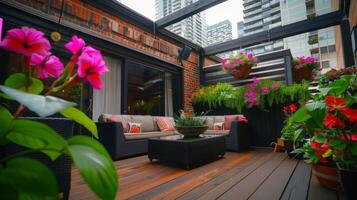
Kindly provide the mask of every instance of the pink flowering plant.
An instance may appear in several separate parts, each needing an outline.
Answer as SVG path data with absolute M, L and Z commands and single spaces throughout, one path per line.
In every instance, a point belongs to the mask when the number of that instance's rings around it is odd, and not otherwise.
M 236 78 L 240 78 L 241 77 L 245 78 L 250 74 L 251 70 L 251 68 L 257 65 L 257 60 L 252 53 L 243 54 L 245 53 L 241 53 L 231 58 L 225 58 L 221 61 L 224 71 L 228 74 L 232 75 Z
M 0 105 L 0 146 L 10 143 L 25 147 L 25 151 L 20 151 L 10 155 L 6 155 L 0 158 L 0 186 L 6 190 L 0 190 L 0 196 L 12 199 L 32 198 L 51 199 L 58 199 L 58 186 L 54 175 L 46 166 L 37 160 L 22 157 L 30 153 L 41 152 L 46 155 L 52 160 L 56 160 L 59 156 L 64 155 L 71 157 L 84 180 L 97 196 L 102 199 L 114 199 L 117 191 L 118 181 L 115 167 L 108 153 L 100 143 L 86 136 L 74 136 L 66 140 L 60 135 L 47 125 L 36 121 L 20 118 L 27 109 L 36 113 L 41 117 L 46 117 L 58 113 L 78 123 L 87 129 L 94 137 L 98 138 L 97 128 L 93 121 L 75 107 L 75 103 L 63 100 L 51 95 L 59 91 L 72 86 L 76 83 L 87 82 L 96 89 L 100 89 L 104 86 L 101 77 L 108 69 L 99 50 L 87 45 L 83 39 L 75 36 L 64 47 L 73 54 L 70 60 L 65 66 L 51 51 L 51 45 L 44 33 L 28 27 L 10 29 L 0 43 L 1 48 L 21 55 L 23 60 L 20 72 L 12 74 L 5 80 L 4 85 L 0 85 L 0 97 L 12 101 L 16 101 L 20 104 L 15 113 L 10 113 L 4 106 Z M 46 79 L 51 81 L 47 88 L 42 81 Z
M 297 57 L 299 58 L 295 58 L 292 63 L 293 67 L 292 70 L 293 78 L 295 82 L 300 82 L 304 80 L 309 81 L 313 80 L 318 73 L 319 69 L 318 61 L 316 58 L 312 57 Z

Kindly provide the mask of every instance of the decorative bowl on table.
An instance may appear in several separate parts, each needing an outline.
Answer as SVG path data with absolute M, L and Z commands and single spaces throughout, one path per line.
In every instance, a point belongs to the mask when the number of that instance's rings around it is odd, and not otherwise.
M 198 138 L 200 134 L 203 134 L 208 128 L 208 126 L 204 126 L 206 125 L 202 126 L 189 126 L 175 127 L 178 132 L 183 135 L 184 135 L 184 138 Z

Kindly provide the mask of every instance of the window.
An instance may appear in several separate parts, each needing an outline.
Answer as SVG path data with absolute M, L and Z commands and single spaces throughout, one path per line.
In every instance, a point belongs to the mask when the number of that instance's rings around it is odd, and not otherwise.
M 322 68 L 329 68 L 330 66 L 330 62 L 328 61 L 323 61 L 321 62 Z
M 128 103 L 128 113 L 135 115 L 152 115 L 156 116 L 161 115 L 165 115 L 165 79 L 165 75 L 162 71 L 139 64 L 138 63 L 128 62 L 128 95 L 127 99 Z

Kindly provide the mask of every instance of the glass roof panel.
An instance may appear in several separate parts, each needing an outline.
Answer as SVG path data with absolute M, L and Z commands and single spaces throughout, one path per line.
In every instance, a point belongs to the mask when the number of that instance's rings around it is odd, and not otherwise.
M 155 0 L 115 0 L 123 4 L 133 10 L 144 16 L 153 21 L 155 21 Z

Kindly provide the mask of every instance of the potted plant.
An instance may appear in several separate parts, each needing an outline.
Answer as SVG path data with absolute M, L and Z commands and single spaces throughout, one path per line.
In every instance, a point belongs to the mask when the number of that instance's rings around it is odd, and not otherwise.
M 300 83 L 304 80 L 308 81 L 312 81 L 315 74 L 316 74 L 318 67 L 317 59 L 313 57 L 298 57 L 300 58 L 293 59 L 292 66 L 292 70 L 293 80 L 296 82 Z
M 357 152 L 356 132 L 357 118 L 357 109 L 355 109 L 356 102 L 355 95 L 356 97 L 357 79 L 356 74 L 352 75 L 345 75 L 334 81 L 324 88 L 320 88 L 322 95 L 318 95 L 316 99 L 302 107 L 288 119 L 293 123 L 303 123 L 310 136 L 309 140 L 301 150 L 305 154 L 306 162 L 312 164 L 313 172 L 318 179 L 321 185 L 325 186 L 332 189 L 338 189 L 341 187 L 338 170 L 336 166 L 336 161 L 344 171 L 356 172 Z M 342 179 L 343 185 L 345 191 L 355 191 L 347 189 L 352 187 L 352 183 Z M 340 170 L 340 174 L 346 172 Z
M 257 60 L 252 53 L 244 54 L 245 53 L 241 53 L 239 54 L 234 56 L 230 58 L 226 58 L 221 61 L 222 65 L 225 72 L 235 77 L 236 78 L 247 78 L 248 76 L 251 72 L 253 67 L 257 65 Z
M 348 68 L 336 69 L 332 68 L 332 69 L 321 75 L 320 76 L 318 82 L 318 86 L 321 87 L 326 87 L 335 80 L 339 79 L 341 76 L 345 75 L 349 75 L 356 74 L 357 72 L 357 67 L 346 67 Z
M 293 103 L 291 104 L 283 107 L 283 110 L 284 114 L 287 118 L 284 122 L 284 126 L 282 130 L 282 134 L 281 139 L 283 139 L 284 143 L 284 147 L 287 153 L 290 158 L 298 158 L 302 157 L 300 156 L 301 154 L 296 153 L 294 150 L 301 147 L 303 143 L 304 139 L 304 131 L 303 124 L 301 123 L 292 123 L 289 121 L 289 117 L 294 113 L 296 112 L 297 108 L 297 106 Z
M 195 118 L 193 112 L 186 112 L 182 111 L 181 110 L 180 115 L 175 121 L 175 127 L 180 134 L 184 135 L 184 138 L 195 138 L 199 137 L 199 135 L 205 132 L 208 128 L 207 124 L 206 126 L 204 120 L 199 118 Z
M 58 199 L 58 186 L 52 171 L 40 161 L 26 156 L 35 153 L 42 153 L 53 161 L 64 155 L 70 157 L 80 172 L 81 176 L 97 196 L 102 199 L 115 199 L 118 186 L 118 179 L 115 167 L 109 155 L 103 146 L 97 141 L 89 137 L 80 135 L 74 136 L 68 139 L 64 138 L 47 125 L 35 120 L 20 118 L 27 109 L 36 113 L 41 117 L 46 117 L 58 113 L 65 117 L 73 120 L 89 130 L 95 138 L 99 138 L 96 126 L 86 115 L 76 108 L 75 104 L 50 95 L 80 81 L 89 82 L 94 88 L 98 89 L 102 88 L 101 74 L 108 71 L 100 52 L 90 46 L 86 46 L 83 40 L 75 36 L 64 46 L 74 54 L 65 68 L 60 60 L 50 52 L 51 46 L 48 40 L 44 37 L 44 33 L 28 27 L 10 29 L 0 45 L 1 48 L 23 55 L 23 62 L 22 71 L 11 75 L 5 80 L 5 84 L 0 86 L 0 97 L 20 103 L 15 113 L 10 113 L 4 106 L 0 105 L 0 147 L 10 144 L 16 144 L 26 149 L 1 156 L 0 161 L 0 196 L 7 199 Z M 51 77 L 55 80 L 46 88 L 42 80 Z

